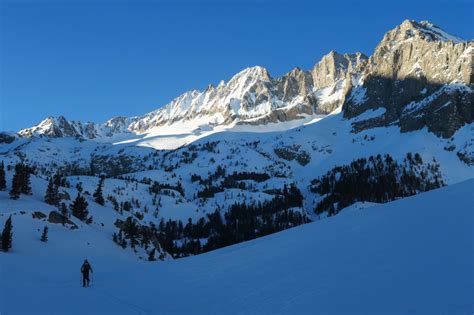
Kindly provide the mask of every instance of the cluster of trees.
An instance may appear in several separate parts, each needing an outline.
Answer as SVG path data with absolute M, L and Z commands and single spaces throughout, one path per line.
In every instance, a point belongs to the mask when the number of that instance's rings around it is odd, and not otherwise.
M 65 222 L 69 214 L 66 204 L 61 202 L 61 197 L 59 191 L 59 187 L 67 184 L 64 178 L 58 174 L 54 175 L 56 176 L 50 178 L 48 184 L 44 198 L 45 203 L 58 207 L 59 210 L 63 217 Z M 70 206 L 70 210 L 72 215 L 76 217 L 82 221 L 88 223 L 88 224 L 92 222 L 92 217 L 88 217 L 88 204 L 84 196 L 82 196 L 82 185 L 79 184 L 75 187 L 78 189 L 78 193 L 76 197 Z M 94 194 L 94 198 L 96 202 L 103 205 L 104 204 L 104 200 L 102 196 L 102 190 L 103 180 L 101 180 L 95 193 Z
M 218 149 L 216 149 L 220 141 L 214 141 L 202 144 L 196 145 L 192 144 L 184 148 L 179 149 L 168 152 L 164 154 L 160 167 L 162 169 L 166 172 L 171 172 L 176 169 L 182 164 L 189 164 L 193 162 L 198 156 L 197 151 L 206 151 L 214 153 L 220 153 Z M 215 161 L 212 157 L 209 162 L 214 163 Z M 167 161 L 168 165 L 165 165 L 164 161 Z M 181 151 L 181 157 L 178 155 Z
M 61 196 L 59 192 L 59 187 L 70 187 L 70 185 L 66 178 L 58 172 L 52 177 L 48 178 L 48 185 L 45 194 L 44 198 L 44 202 L 57 207 L 62 213 L 67 214 L 67 209 L 65 204 L 61 202 Z M 78 191 L 82 192 L 82 187 L 79 183 L 77 186 Z M 66 208 L 66 210 L 63 209 Z
M 183 157 L 180 161 L 180 163 L 189 164 L 190 164 L 198 157 L 198 153 L 196 152 L 192 152 L 191 154 L 187 151 L 183 151 L 182 153 L 182 157 Z
M 197 197 L 200 198 L 212 198 L 217 193 L 225 191 L 223 186 L 205 186 L 203 189 L 197 192 Z
M 320 214 L 327 211 L 329 215 L 333 215 L 343 208 L 359 201 L 366 201 L 382 203 L 409 196 L 422 192 L 441 187 L 445 185 L 438 165 L 434 159 L 432 163 L 425 164 L 418 153 L 414 154 L 408 153 L 403 162 L 399 163 L 387 154 L 383 156 L 379 155 L 355 160 L 348 165 L 338 166 L 311 182 L 310 191 L 325 196 L 316 204 L 315 213 Z
M 58 207 L 61 201 L 61 199 L 59 193 L 59 185 L 52 179 L 54 178 L 50 178 L 48 184 L 44 198 L 45 203 Z
M 157 194 L 163 189 L 168 189 L 178 191 L 183 197 L 184 195 L 184 189 L 180 181 L 178 181 L 176 185 L 172 185 L 167 183 L 160 183 L 156 181 L 155 180 L 151 186 L 150 186 L 149 190 L 150 194 Z
M 194 224 L 190 218 L 185 226 L 179 221 L 168 220 L 167 222 L 161 221 L 158 227 L 158 238 L 164 249 L 175 257 L 179 257 L 201 253 L 266 235 L 309 222 L 309 218 L 297 211 L 292 210 L 293 207 L 301 207 L 303 203 L 303 197 L 297 186 L 291 185 L 284 187 L 280 195 L 269 201 L 252 205 L 238 203 L 231 206 L 228 211 L 222 216 L 219 210 L 207 215 L 207 219 L 201 218 Z M 207 239 L 206 244 L 201 244 L 202 239 Z
M 141 205 L 140 200 L 132 197 L 129 201 L 122 201 L 119 203 L 115 196 L 111 195 L 107 195 L 107 200 L 111 203 L 112 203 L 114 210 L 123 215 L 123 211 L 129 212 L 133 210 L 133 208 L 140 209 Z M 145 204 L 144 211 L 148 213 L 148 209 L 146 205 Z M 153 199 L 155 204 L 155 199 Z
M 150 222 L 149 226 L 141 225 L 138 220 L 130 216 L 125 221 L 117 220 L 115 224 L 119 229 L 119 232 L 113 234 L 113 241 L 123 248 L 125 249 L 129 245 L 135 251 L 139 245 L 141 247 L 148 253 L 148 260 L 152 261 L 156 260 L 156 246 L 160 246 L 157 240 L 158 230 L 154 224 Z M 165 258 L 161 252 L 159 259 L 163 260 Z
M 210 142 L 207 142 L 201 145 L 201 146 L 200 150 L 204 150 L 213 153 L 219 153 L 218 149 L 217 151 L 216 149 L 217 145 L 221 142 L 219 141 L 214 141 Z
M 173 221 L 169 220 L 166 224 L 162 219 L 158 228 L 151 221 L 148 225 L 141 225 L 136 218 L 130 216 L 124 221 L 118 219 L 115 225 L 119 228 L 118 233 L 113 233 L 113 241 L 124 249 L 129 246 L 134 250 L 140 247 L 147 251 L 149 261 L 155 260 L 156 248 L 153 242 L 154 239 L 164 249 L 175 257 L 179 257 L 186 256 L 190 254 L 197 254 L 201 252 L 201 246 L 199 240 L 188 239 L 183 241 L 181 246 L 177 246 L 176 240 L 181 240 L 184 236 L 184 228 L 181 221 Z M 192 234 L 189 230 L 189 226 L 187 225 L 185 234 L 187 237 L 203 235 L 199 229 L 194 228 Z M 206 225 L 204 218 L 200 221 L 200 228 Z M 160 259 L 165 258 L 160 255 Z
M 13 241 L 13 229 L 12 218 L 10 215 L 9 217 L 5 222 L 2 232 L 0 235 L 0 240 L 1 250 L 5 252 L 9 252 L 12 247 Z M 49 227 L 45 226 L 41 235 L 40 239 L 43 243 L 48 241 L 48 228 Z
M 267 173 L 247 172 L 236 172 L 234 171 L 233 173 L 227 176 L 227 177 L 237 181 L 240 180 L 253 180 L 257 182 L 262 182 L 267 180 L 271 178 L 270 177 Z
M 201 176 L 194 174 L 191 175 L 191 180 L 192 182 L 199 181 L 200 186 L 201 185 L 211 185 L 220 178 L 225 177 L 226 173 L 226 169 L 223 166 L 219 165 L 216 168 L 215 172 L 213 173 L 208 172 L 208 177 L 206 178 L 202 178 Z
M 269 179 L 270 177 L 267 173 L 247 172 L 234 172 L 226 176 L 226 170 L 220 166 L 218 166 L 215 173 L 210 175 L 207 179 L 203 179 L 199 176 L 194 174 L 190 176 L 192 182 L 199 180 L 199 183 L 205 187 L 202 190 L 198 191 L 197 196 L 199 198 L 212 198 L 217 193 L 222 192 L 226 189 L 236 188 L 244 190 L 246 187 L 246 183 L 241 181 L 246 180 L 252 180 L 258 182 L 263 182 Z M 218 185 L 213 184 L 219 177 L 224 177 L 223 181 Z
M 223 215 L 217 210 L 213 213 L 207 215 L 207 218 L 201 218 L 195 223 L 190 218 L 186 224 L 179 220 L 170 220 L 166 222 L 162 219 L 157 227 L 151 222 L 147 225 L 141 225 L 137 219 L 130 215 L 125 221 L 119 220 L 114 224 L 119 228 L 118 233 L 114 233 L 113 240 L 120 246 L 124 248 L 130 247 L 135 250 L 139 246 L 145 249 L 149 255 L 148 260 L 155 260 L 156 246 L 153 239 L 167 252 L 176 258 L 197 254 L 259 237 L 309 222 L 308 218 L 297 210 L 290 208 L 297 207 L 302 207 L 303 199 L 301 193 L 296 186 L 290 185 L 283 188 L 278 196 L 269 201 L 252 205 L 242 204 L 235 204 L 230 207 L 228 212 Z

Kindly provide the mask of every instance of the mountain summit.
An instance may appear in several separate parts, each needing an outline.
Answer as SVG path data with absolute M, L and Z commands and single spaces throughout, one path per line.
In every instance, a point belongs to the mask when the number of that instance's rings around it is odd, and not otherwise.
M 296 120 L 315 115 L 326 115 L 342 107 L 346 118 L 354 117 L 370 109 L 385 108 L 386 114 L 371 121 L 364 121 L 355 126 L 355 131 L 368 128 L 398 124 L 404 132 L 426 126 L 437 135 L 448 137 L 463 124 L 473 120 L 473 41 L 468 42 L 449 34 L 437 26 L 427 21 L 420 22 L 405 20 L 402 24 L 387 32 L 370 58 L 361 53 L 342 54 L 332 51 L 326 55 L 310 70 L 306 71 L 296 68 L 281 77 L 272 77 L 265 68 L 258 66 L 245 69 L 238 73 L 227 82 L 221 81 L 217 87 L 210 85 L 203 91 L 192 90 L 184 93 L 163 107 L 142 116 L 113 118 L 102 124 L 68 121 L 64 117 L 48 118 L 36 126 L 19 131 L 22 136 L 45 136 L 54 137 L 73 136 L 91 139 L 109 139 L 121 134 L 145 134 L 166 126 L 176 126 L 177 131 L 184 122 L 210 128 L 245 124 L 260 125 Z M 446 114 L 450 117 L 449 121 L 443 118 Z

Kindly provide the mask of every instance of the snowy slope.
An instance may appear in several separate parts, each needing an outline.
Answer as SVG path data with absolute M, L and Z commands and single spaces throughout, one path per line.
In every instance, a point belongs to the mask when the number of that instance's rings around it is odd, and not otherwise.
M 12 149 L 0 159 L 11 165 L 19 161 L 18 152 L 25 156 L 29 164 L 38 166 L 37 174 L 44 178 L 55 171 L 65 163 L 75 163 L 87 170 L 91 162 L 91 156 L 106 157 L 108 161 L 116 161 L 124 158 L 132 161 L 132 166 L 119 175 L 140 180 L 147 178 L 172 185 L 181 182 L 185 192 L 184 198 L 173 198 L 161 196 L 163 204 L 157 217 L 152 217 L 156 207 L 152 202 L 152 195 L 147 192 L 148 186 L 140 184 L 135 189 L 135 184 L 111 178 L 106 180 L 104 196 L 113 195 L 120 201 L 127 201 L 133 196 L 141 202 L 140 212 L 146 207 L 151 211 L 146 215 L 145 222 L 152 220 L 157 224 L 162 217 L 185 221 L 190 217 L 196 220 L 219 207 L 225 211 L 230 204 L 240 201 L 239 195 L 250 203 L 270 198 L 264 191 L 271 189 L 280 189 L 286 184 L 296 183 L 305 198 L 305 209 L 309 215 L 313 213 L 315 196 L 307 190 L 312 179 L 324 174 L 335 166 L 347 164 L 358 158 L 388 154 L 397 160 L 403 159 L 407 153 L 419 153 L 425 162 L 430 162 L 435 158 L 440 167 L 443 178 L 448 185 L 474 177 L 474 167 L 463 162 L 459 157 L 461 152 L 474 157 L 474 124 L 464 126 L 450 139 L 439 138 L 425 129 L 402 134 L 396 126 L 366 130 L 356 134 L 351 132 L 353 124 L 383 114 L 383 109 L 375 111 L 370 110 L 350 120 L 343 119 L 341 112 L 314 120 L 304 126 L 286 130 L 278 130 L 279 124 L 275 124 L 275 130 L 254 126 L 241 126 L 203 135 L 198 139 L 191 137 L 191 144 L 174 150 L 157 151 L 144 146 L 158 146 L 164 143 L 173 147 L 184 139 L 168 137 L 154 139 L 143 139 L 137 143 L 125 143 L 113 145 L 79 140 L 72 138 L 31 139 L 29 143 L 19 142 L 19 151 Z M 271 178 L 261 183 L 251 182 L 246 189 L 228 189 L 212 198 L 203 201 L 195 195 L 205 186 L 191 180 L 192 173 L 207 179 L 219 167 L 224 168 L 227 173 L 250 171 L 269 174 Z M 310 158 L 307 164 L 302 165 L 295 160 L 287 160 L 277 155 L 275 150 L 298 147 L 297 153 L 307 154 Z M 91 195 L 97 186 L 98 177 L 74 176 L 68 177 L 73 188 L 79 181 Z M 46 187 L 38 190 L 36 198 L 41 201 Z M 117 195 L 114 190 L 122 186 L 123 193 Z M 210 144 L 216 145 L 212 151 L 204 149 Z M 72 198 L 76 195 L 73 189 Z M 96 169 L 100 166 L 96 161 Z M 195 158 L 189 159 L 195 153 Z
M 469 112 L 452 108 L 469 107 L 473 89 L 467 69 L 472 62 L 473 42 L 462 42 L 429 22 L 406 21 L 386 35 L 373 56 L 328 54 L 310 71 L 296 69 L 279 78 L 271 78 L 263 67 L 246 68 L 228 82 L 205 90 L 187 92 L 160 109 L 142 116 L 114 118 L 103 124 L 85 123 L 50 117 L 38 125 L 11 136 L 0 133 L 0 159 L 6 166 L 7 189 L 0 192 L 0 228 L 10 214 L 14 225 L 13 253 L 0 253 L 0 313 L 183 313 L 266 313 L 468 313 L 473 311 L 473 244 L 474 124 Z M 120 221 L 132 218 L 143 226 L 159 225 L 161 220 L 212 220 L 207 216 L 217 211 L 224 220 L 231 205 L 238 203 L 254 206 L 281 196 L 286 188 L 293 184 L 300 190 L 304 202 L 290 208 L 315 222 L 274 235 L 193 257 L 146 263 L 147 251 L 141 246 L 123 249 L 112 241 L 112 235 L 121 231 Z M 355 160 L 386 154 L 399 163 L 409 155 L 417 155 L 428 166 L 439 171 L 440 179 L 450 187 L 384 205 L 355 200 L 336 217 L 327 218 L 328 212 L 315 214 L 315 207 L 324 196 L 311 190 L 312 182 L 335 167 L 347 165 Z M 57 208 L 44 203 L 47 179 L 59 171 L 67 182 L 61 186 L 62 202 L 69 206 L 77 194 L 76 184 L 82 186 L 92 220 L 88 225 L 71 216 L 77 230 L 32 217 L 35 210 L 47 214 Z M 443 74 L 438 87 L 419 83 L 414 91 L 409 81 L 398 91 L 405 96 L 396 104 L 373 102 L 379 91 L 390 100 L 397 99 L 377 88 L 378 81 L 368 77 L 395 69 L 396 76 L 415 73 L 436 77 Z M 33 194 L 14 200 L 9 198 L 14 166 L 21 161 L 36 169 L 31 179 Z M 79 265 L 87 256 L 96 270 L 96 286 L 88 290 L 79 289 Z M 412 44 L 421 49 L 400 64 L 391 64 L 387 54 L 403 52 Z M 424 50 L 437 54 L 438 46 L 443 46 L 441 58 L 451 56 L 450 71 L 439 72 L 446 63 L 425 56 Z M 105 176 L 103 191 L 105 206 L 96 204 L 91 196 L 99 183 L 99 176 Z M 46 244 L 38 241 L 44 225 L 50 228 L 50 239 Z M 413 128 L 399 123 L 403 121 L 422 121 Z M 433 176 L 434 172 L 417 173 L 419 180 Z M 179 246 L 191 239 L 185 236 L 174 240 Z M 197 236 L 202 245 L 208 243 L 208 236 Z M 52 296 L 58 301 L 46 306 L 45 301 Z M 208 188 L 217 189 L 209 195 L 201 194 Z M 434 133 L 433 126 L 443 127 Z M 29 303 L 20 303 L 29 297 Z
M 0 253 L 1 292 L 0 309 L 2 314 L 36 313 L 101 314 L 107 313 L 120 314 L 182 313 L 205 314 L 352 314 L 356 313 L 389 314 L 471 314 L 474 310 L 474 241 L 472 234 L 474 223 L 472 191 L 474 187 L 474 179 L 458 184 L 387 204 L 361 209 L 347 209 L 337 216 L 262 238 L 194 257 L 160 263 L 139 262 L 111 243 L 102 242 L 96 246 L 88 246 L 83 239 L 62 232 L 60 227 L 51 229 L 49 243 L 41 243 L 29 227 L 31 221 L 18 215 L 13 218 L 16 240 L 14 253 Z M 79 267 L 84 257 L 89 258 L 94 268 L 94 284 L 89 290 L 79 287 Z M 98 240 L 93 228 L 83 232 L 93 241 Z

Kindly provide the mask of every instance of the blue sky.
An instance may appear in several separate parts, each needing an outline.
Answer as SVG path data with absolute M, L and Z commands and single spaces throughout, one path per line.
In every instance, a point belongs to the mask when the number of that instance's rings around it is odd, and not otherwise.
M 272 76 L 282 75 L 297 66 L 308 70 L 325 54 L 333 49 L 340 52 L 360 51 L 370 55 L 385 32 L 407 19 L 429 20 L 451 33 L 467 39 L 473 39 L 473 5 L 468 1 L 399 1 L 395 2 L 293 1 L 114 1 L 110 0 L 94 1 L 47 1 L 3 0 L 1 4 L 0 29 L 1 51 L 0 130 L 18 130 L 35 124 L 48 116 L 64 115 L 69 119 L 101 122 L 118 115 L 140 115 L 165 105 L 170 100 L 189 89 L 203 89 L 210 83 L 216 84 L 222 79 L 229 80 L 232 75 L 249 66 L 260 65 L 266 67 Z

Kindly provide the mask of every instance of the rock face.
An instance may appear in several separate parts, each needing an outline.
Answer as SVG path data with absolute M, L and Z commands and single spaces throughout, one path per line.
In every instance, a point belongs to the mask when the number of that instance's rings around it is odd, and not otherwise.
M 472 122 L 474 118 L 473 69 L 474 42 L 464 42 L 458 38 L 447 34 L 438 27 L 428 22 L 407 21 L 387 33 L 370 58 L 359 80 L 348 90 L 343 108 L 345 118 L 355 117 L 368 110 L 385 109 L 385 113 L 381 116 L 355 123 L 353 128 L 357 131 L 362 129 L 392 125 L 399 125 L 402 132 L 425 128 L 439 136 L 449 137 L 464 124 Z
M 67 218 L 63 216 L 63 215 L 56 211 L 51 211 L 49 214 L 48 218 L 48 222 L 56 224 L 62 224 L 67 226 L 71 229 L 76 229 L 78 228 L 76 224 Z
M 321 59 L 311 70 L 306 71 L 296 68 L 281 77 L 272 78 L 266 69 L 258 66 L 246 69 L 238 73 L 228 82 L 221 81 L 217 87 L 210 85 L 203 91 L 188 91 L 161 108 L 145 115 L 130 118 L 116 117 L 102 124 L 68 121 L 64 117 L 48 118 L 38 125 L 18 132 L 23 136 L 43 135 L 53 137 L 71 136 L 92 139 L 109 139 L 122 134 L 144 134 L 155 128 L 191 123 L 210 126 L 236 124 L 265 124 L 299 119 L 312 114 L 327 114 L 342 106 L 344 118 L 353 118 L 369 110 L 385 109 L 383 115 L 364 120 L 358 120 L 353 125 L 355 132 L 368 128 L 396 125 L 400 126 L 402 132 L 425 128 L 439 136 L 449 137 L 464 124 L 472 122 L 474 118 L 473 69 L 474 43 L 464 41 L 447 33 L 429 22 L 417 22 L 407 20 L 386 34 L 370 58 L 360 53 L 342 54 L 332 51 Z
M 318 114 L 327 114 L 342 105 L 344 88 L 351 73 L 357 74 L 363 67 L 368 58 L 361 53 L 341 55 L 333 51 L 326 55 L 311 71 L 306 71 L 296 68 L 282 77 L 272 78 L 266 69 L 258 66 L 246 69 L 238 73 L 228 83 L 222 82 L 216 87 L 209 85 L 205 91 L 189 91 L 181 95 L 165 106 L 146 115 L 128 118 L 118 117 L 111 119 L 104 124 L 84 123 L 66 120 L 63 116 L 47 118 L 38 125 L 18 132 L 23 136 L 39 135 L 53 137 L 81 137 L 89 139 L 106 138 L 125 133 L 143 134 L 157 127 L 189 122 L 195 120 L 203 124 L 216 125 L 237 123 L 246 124 L 259 124 L 297 119 L 305 115 Z
M 128 126 L 133 119 L 123 117 L 117 117 L 110 120 L 103 124 L 95 124 L 91 122 L 84 123 L 76 121 L 69 121 L 63 116 L 59 116 L 57 117 L 49 117 L 47 118 L 37 125 L 33 127 L 21 130 L 19 133 L 21 136 L 30 137 L 35 135 L 53 137 L 78 137 L 92 139 L 103 137 L 113 137 L 114 135 L 128 132 Z

